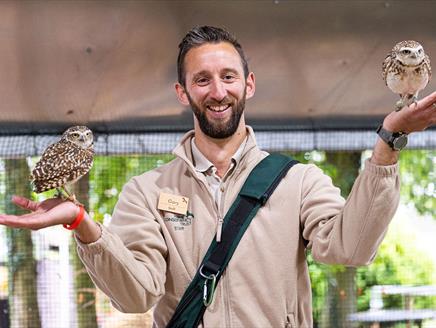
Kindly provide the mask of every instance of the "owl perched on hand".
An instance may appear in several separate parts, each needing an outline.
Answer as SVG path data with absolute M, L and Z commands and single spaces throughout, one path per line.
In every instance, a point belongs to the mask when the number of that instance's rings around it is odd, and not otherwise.
M 66 130 L 59 141 L 51 145 L 47 148 L 31 173 L 31 177 L 35 192 L 39 193 L 56 188 L 62 197 L 62 189 L 68 195 L 67 199 L 77 203 L 75 196 L 66 189 L 66 184 L 71 184 L 75 182 L 88 172 L 91 168 L 93 163 L 93 134 L 91 130 L 85 126 L 73 126 Z
M 424 89 L 431 79 L 431 72 L 430 59 L 425 53 L 421 44 L 415 41 L 402 41 L 397 44 L 386 57 L 383 63 L 383 78 L 390 89 L 395 93 L 399 94 L 401 98 L 396 104 L 396 111 L 401 110 L 404 106 L 408 106 L 417 102 L 419 92 Z

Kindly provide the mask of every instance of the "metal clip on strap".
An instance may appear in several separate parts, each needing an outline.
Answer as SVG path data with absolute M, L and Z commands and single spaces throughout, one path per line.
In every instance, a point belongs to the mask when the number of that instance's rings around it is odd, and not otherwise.
M 203 268 L 203 264 L 199 271 L 200 275 L 204 278 L 205 278 L 203 286 L 203 305 L 207 307 L 212 303 L 214 295 L 216 288 L 216 282 L 217 276 L 219 272 L 215 274 L 206 275 L 202 272 Z M 209 280 L 211 281 L 210 292 L 209 292 L 208 288 L 208 284 Z

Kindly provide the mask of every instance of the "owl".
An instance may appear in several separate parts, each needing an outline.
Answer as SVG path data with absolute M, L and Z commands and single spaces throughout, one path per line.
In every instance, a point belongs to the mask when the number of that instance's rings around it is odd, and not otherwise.
M 419 92 L 425 88 L 431 79 L 431 72 L 430 59 L 425 53 L 423 48 L 419 42 L 411 41 L 402 41 L 396 44 L 394 48 L 389 52 L 383 63 L 382 70 L 383 78 L 387 85 L 394 93 L 399 94 L 401 98 L 396 104 L 396 111 L 401 110 L 404 106 L 408 106 L 417 102 Z
M 73 126 L 66 130 L 59 141 L 47 147 L 42 156 L 31 173 L 31 177 L 33 188 L 36 193 L 40 193 L 55 188 L 58 190 L 59 196 L 63 197 L 62 190 L 68 195 L 68 199 L 78 204 L 73 194 L 67 190 L 66 185 L 72 184 L 78 180 L 91 169 L 93 162 L 93 134 L 91 130 L 85 126 Z

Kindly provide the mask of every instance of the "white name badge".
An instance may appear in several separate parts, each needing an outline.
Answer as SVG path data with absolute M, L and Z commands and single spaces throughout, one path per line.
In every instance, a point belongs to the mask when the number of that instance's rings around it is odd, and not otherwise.
M 179 214 L 186 215 L 187 213 L 188 208 L 189 198 L 183 196 L 175 195 L 164 193 L 161 192 L 159 196 L 158 205 L 158 209 L 161 210 Z

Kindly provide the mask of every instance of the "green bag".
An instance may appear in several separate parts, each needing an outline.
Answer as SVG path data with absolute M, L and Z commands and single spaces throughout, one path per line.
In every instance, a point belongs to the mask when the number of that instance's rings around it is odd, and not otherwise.
M 166 328 L 184 328 L 197 327 L 202 318 L 207 306 L 211 304 L 217 283 L 231 258 L 239 242 L 251 221 L 259 210 L 267 201 L 272 193 L 291 167 L 299 162 L 287 156 L 279 154 L 271 154 L 258 163 L 248 177 L 234 202 L 224 218 L 221 242 L 217 243 L 215 237 L 213 240 L 198 270 L 179 303 L 169 323 Z

